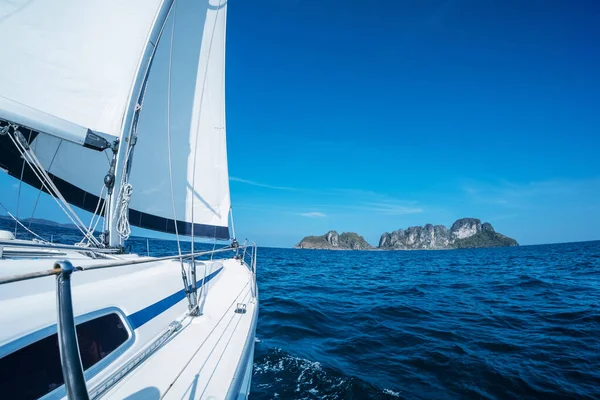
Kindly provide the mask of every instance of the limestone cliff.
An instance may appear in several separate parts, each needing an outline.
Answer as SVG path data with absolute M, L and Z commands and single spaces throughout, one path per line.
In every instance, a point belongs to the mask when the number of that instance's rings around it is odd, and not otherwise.
M 361 236 L 352 232 L 345 232 L 340 235 L 335 231 L 328 231 L 325 235 L 319 236 L 310 236 L 306 237 L 296 244 L 295 248 L 318 249 L 343 250 L 368 250 L 374 248 Z
M 443 249 L 489 247 L 518 246 L 517 241 L 496 232 L 490 223 L 483 223 L 477 218 L 463 218 L 454 222 L 449 230 L 444 225 L 435 225 L 427 224 L 424 226 L 415 226 L 391 232 L 382 234 L 378 247 L 381 249 L 413 250 L 420 249 Z

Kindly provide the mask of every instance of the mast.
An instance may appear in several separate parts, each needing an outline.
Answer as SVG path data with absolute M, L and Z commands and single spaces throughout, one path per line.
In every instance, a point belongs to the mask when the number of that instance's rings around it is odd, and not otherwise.
M 111 195 L 107 198 L 108 204 L 106 216 L 108 231 L 108 244 L 112 247 L 122 247 L 124 242 L 117 230 L 118 218 L 116 214 L 119 207 L 118 203 L 124 182 L 127 182 L 130 175 L 133 152 L 137 139 L 137 126 L 142 107 L 149 74 L 154 56 L 165 25 L 175 0 L 165 0 L 162 5 L 149 36 L 139 64 L 137 75 L 132 87 L 121 135 L 122 141 L 116 156 L 116 167 L 114 179 L 115 187 Z

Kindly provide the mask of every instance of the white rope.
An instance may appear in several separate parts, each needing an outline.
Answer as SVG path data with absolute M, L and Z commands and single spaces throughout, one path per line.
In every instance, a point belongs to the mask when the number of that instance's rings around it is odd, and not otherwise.
M 105 209 L 106 205 L 106 201 L 104 201 L 102 207 L 97 216 L 97 218 L 96 222 L 91 230 L 91 232 L 95 232 L 98 224 Z
M 129 204 L 131 197 L 133 189 L 132 185 L 129 183 L 125 183 L 121 188 L 120 192 L 118 208 L 119 212 L 116 229 L 122 239 L 125 240 L 129 239 L 131 232 L 130 224 L 128 219 L 129 209 Z
M 124 240 L 129 239 L 131 232 L 128 216 L 129 212 L 129 204 L 133 190 L 133 186 L 129 183 L 126 170 L 133 146 L 128 146 L 126 156 L 124 162 L 124 169 L 121 178 L 121 183 L 117 200 L 117 205 L 113 213 L 113 219 L 116 219 L 117 223 L 116 227 L 118 235 Z
M 99 199 L 93 214 L 92 215 L 89 226 L 88 225 L 87 231 L 93 235 L 100 220 L 102 214 L 106 205 L 106 201 L 102 203 L 102 197 L 106 187 L 103 183 L 99 196 L 98 195 Z M 84 239 L 76 245 L 85 246 L 85 242 L 86 238 L 82 238 Z M 101 202 L 103 207 L 99 210 Z M 90 244 L 88 239 L 87 244 L 88 245 Z M 95 218 L 96 222 L 94 223 Z

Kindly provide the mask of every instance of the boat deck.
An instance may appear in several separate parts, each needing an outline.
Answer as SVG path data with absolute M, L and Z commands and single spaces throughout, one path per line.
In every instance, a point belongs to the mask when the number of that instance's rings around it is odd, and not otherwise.
M 257 316 L 257 305 L 252 296 L 252 289 L 246 272 L 237 260 L 226 260 L 224 264 L 223 274 L 218 283 L 211 287 L 202 307 L 203 315 L 196 317 L 187 317 L 182 321 L 183 329 L 151 357 L 110 392 L 110 396 L 116 398 L 141 399 L 155 398 L 174 399 L 185 399 L 225 398 L 224 388 L 237 387 L 242 390 L 244 374 L 236 373 L 241 368 L 251 367 L 254 344 L 254 332 Z M 239 303 L 245 305 L 246 313 L 235 313 Z M 238 398 L 237 393 L 229 393 L 229 398 Z
M 255 330 L 258 314 L 258 300 L 253 273 L 247 264 L 236 258 L 197 261 L 197 276 L 201 316 L 190 316 L 181 278 L 181 266 L 178 260 L 155 260 L 135 255 L 109 255 L 110 259 L 94 259 L 83 253 L 69 249 L 34 249 L 44 255 L 32 258 L 31 249 L 22 249 L 15 240 L 13 247 L 7 246 L 0 267 L 0 278 L 21 274 L 51 270 L 55 261 L 69 259 L 74 266 L 87 267 L 108 262 L 147 259 L 148 263 L 101 269 L 80 271 L 73 274 L 73 305 L 76 321 L 85 321 L 97 315 L 115 312 L 124 320 L 131 337 L 114 354 L 85 372 L 88 391 L 93 396 L 100 393 L 104 398 L 155 399 L 245 398 L 248 394 L 252 370 Z M 5 327 L 0 335 L 0 358 L 56 332 L 56 279 L 54 275 L 0 285 L 0 324 Z M 43 397 L 50 399 L 65 398 L 66 392 L 62 386 Z M 176 324 L 178 328 L 163 341 L 159 340 L 167 329 Z M 115 374 L 124 374 L 108 385 Z

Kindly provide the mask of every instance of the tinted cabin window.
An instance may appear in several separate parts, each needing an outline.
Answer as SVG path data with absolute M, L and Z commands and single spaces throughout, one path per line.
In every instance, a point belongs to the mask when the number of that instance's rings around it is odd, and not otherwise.
M 0 360 L 0 397 L 8 399 L 36 399 L 64 384 L 61 367 L 57 333 L 27 346 L 5 357 Z M 128 339 L 129 335 L 120 317 L 113 313 L 77 325 L 77 331 L 80 353 L 84 370 L 86 370 L 108 355 Z

